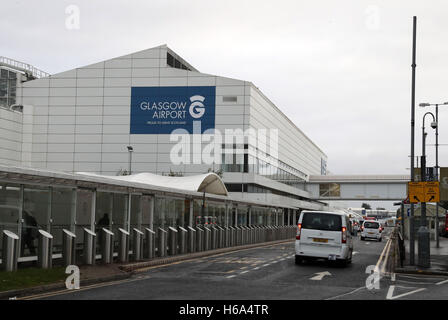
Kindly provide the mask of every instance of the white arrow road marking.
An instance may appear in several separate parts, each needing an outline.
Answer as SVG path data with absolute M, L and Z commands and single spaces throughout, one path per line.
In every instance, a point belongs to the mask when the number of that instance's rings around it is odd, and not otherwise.
M 327 271 L 323 272 L 315 273 L 317 275 L 309 279 L 312 280 L 322 280 L 324 276 L 329 275 L 327 276 L 332 276 L 330 275 L 332 274 Z
M 397 299 L 408 295 L 416 293 L 421 291 L 426 290 L 426 288 L 422 288 L 405 293 L 400 295 L 394 296 L 393 295 L 395 289 L 395 285 L 391 285 L 389 288 L 386 299 L 391 300 Z M 408 288 L 406 287 L 401 287 L 404 288 Z
M 360 252 L 354 251 L 353 250 L 352 255 L 355 255 L 359 253 Z

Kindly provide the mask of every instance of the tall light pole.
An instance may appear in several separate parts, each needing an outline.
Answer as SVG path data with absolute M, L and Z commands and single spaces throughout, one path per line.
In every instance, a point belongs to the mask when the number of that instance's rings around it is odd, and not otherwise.
M 413 183 L 415 179 L 414 174 L 414 148 L 415 126 L 415 94 L 416 60 L 416 39 L 417 17 L 413 15 L 413 37 L 412 60 L 412 74 L 411 97 L 411 160 L 410 166 L 411 174 L 411 180 Z M 415 204 L 411 203 L 410 208 L 410 214 L 409 221 L 410 231 L 409 233 L 410 245 L 409 249 L 410 253 L 410 265 L 414 265 L 415 250 L 414 223 L 414 205 Z
M 439 204 L 437 201 L 436 206 L 436 226 L 435 224 L 436 232 L 436 247 L 439 248 Z M 436 134 L 436 167 L 436 180 L 439 181 L 439 175 L 438 154 L 438 126 L 437 124 L 435 136 Z M 435 106 L 436 114 L 435 118 L 438 125 L 438 106 L 441 105 L 448 105 L 448 101 L 443 103 L 432 104 L 428 103 L 420 103 L 419 105 L 420 107 Z
M 127 146 L 127 147 L 129 154 L 129 173 L 127 174 L 131 175 L 132 173 L 131 167 L 132 163 L 132 159 L 133 147 L 131 146 Z
M 427 229 L 426 208 L 426 202 L 422 201 L 421 206 L 420 227 L 418 231 L 418 264 L 420 267 L 429 268 L 430 266 L 430 235 L 428 227 Z M 421 172 L 422 182 L 426 181 L 426 154 L 425 150 L 426 138 L 427 133 L 425 131 L 425 118 L 427 115 L 431 115 L 433 119 L 431 126 L 433 129 L 437 129 L 437 123 L 434 116 L 431 112 L 426 112 L 423 117 L 422 134 L 422 145 L 421 168 Z

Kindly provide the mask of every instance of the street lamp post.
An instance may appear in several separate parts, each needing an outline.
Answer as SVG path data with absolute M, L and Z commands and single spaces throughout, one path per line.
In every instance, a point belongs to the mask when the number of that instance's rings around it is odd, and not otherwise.
M 439 204 L 437 201 L 436 206 L 436 222 L 435 226 L 436 230 L 436 247 L 439 248 L 439 218 Z M 438 154 L 438 126 L 437 124 L 435 136 L 436 134 L 436 144 L 435 142 L 436 150 L 436 180 L 439 181 L 439 175 Z M 422 107 L 431 106 L 435 106 L 436 115 L 435 118 L 436 123 L 438 124 L 438 106 L 441 105 L 448 105 L 448 101 L 443 103 L 432 104 L 428 103 L 420 103 L 419 106 Z
M 422 201 L 421 206 L 420 227 L 418 231 L 418 264 L 420 267 L 429 268 L 430 266 L 430 235 L 429 230 L 427 226 L 426 211 L 426 202 Z M 423 117 L 422 134 L 422 145 L 421 168 L 421 172 L 422 182 L 426 181 L 426 154 L 425 150 L 426 138 L 427 133 L 425 131 L 425 117 L 430 114 L 433 118 L 433 121 L 430 126 L 434 129 L 438 128 L 437 127 L 437 123 L 434 116 L 431 112 L 426 112 Z
M 127 146 L 127 147 L 129 154 L 129 173 L 127 174 L 131 175 L 132 174 L 131 167 L 132 163 L 132 159 L 133 147 L 131 146 Z

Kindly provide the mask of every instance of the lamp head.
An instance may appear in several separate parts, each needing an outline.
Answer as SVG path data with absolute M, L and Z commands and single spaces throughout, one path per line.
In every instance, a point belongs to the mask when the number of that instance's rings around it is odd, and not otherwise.
M 128 151 L 131 152 L 133 151 L 133 147 L 131 146 L 127 146 Z
M 437 122 L 433 121 L 432 123 L 431 121 L 431 127 L 434 129 L 436 129 L 438 125 Z

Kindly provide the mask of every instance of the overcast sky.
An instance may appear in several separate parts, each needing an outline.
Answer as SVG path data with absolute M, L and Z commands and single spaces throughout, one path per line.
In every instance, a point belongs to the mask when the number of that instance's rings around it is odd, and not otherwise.
M 92 0 L 86 1 L 11 1 L 3 2 L 0 14 L 0 55 L 26 62 L 52 74 L 160 45 L 166 44 L 201 72 L 250 81 L 260 88 L 294 123 L 328 155 L 328 171 L 335 174 L 409 174 L 412 41 L 412 16 L 418 16 L 416 95 L 416 155 L 420 155 L 422 117 L 425 110 L 418 108 L 418 102 L 438 103 L 448 101 L 448 3 L 444 1 L 336 1 L 332 0 L 300 1 L 210 1 L 171 1 L 167 0 L 123 1 Z M 439 108 L 439 144 L 448 144 L 448 106 Z M 435 165 L 434 135 L 427 116 L 428 166 Z M 448 145 L 439 147 L 439 166 L 448 166 Z M 79 26 L 76 19 L 76 10 L 79 10 Z

